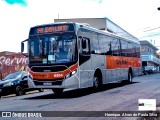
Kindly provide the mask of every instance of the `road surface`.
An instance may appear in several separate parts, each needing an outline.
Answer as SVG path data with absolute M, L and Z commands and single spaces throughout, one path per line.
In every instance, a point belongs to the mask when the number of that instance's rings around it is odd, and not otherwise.
M 20 96 L 16 96 L 12 95 L 10 96 L 6 96 L 0 99 L 0 111 L 13 111 L 11 112 L 18 111 L 22 112 L 24 111 L 28 111 L 32 112 L 37 111 L 52 111 L 50 112 L 59 111 L 72 111 L 72 112 L 68 114 L 71 115 L 71 117 L 51 117 L 33 118 L 34 117 L 28 118 L 15 117 L 9 118 L 7 117 L 2 119 L 2 116 L 0 119 L 5 120 L 18 120 L 24 119 L 31 120 L 67 120 L 75 120 L 73 119 L 80 120 L 86 119 L 89 120 L 135 120 L 140 119 L 142 118 L 134 117 L 106 117 L 102 115 L 102 117 L 76 117 L 72 117 L 73 114 L 74 115 L 78 113 L 75 111 L 107 111 L 138 111 L 138 100 L 141 99 L 156 99 L 156 103 L 157 109 L 160 105 L 160 73 L 155 74 L 147 75 L 137 77 L 133 79 L 133 83 L 132 84 L 122 83 L 124 84 L 119 83 L 115 83 L 109 84 L 104 86 L 102 90 L 99 92 L 94 93 L 91 89 L 84 89 L 80 90 L 68 91 L 64 92 L 63 94 L 59 96 L 55 96 L 53 92 L 50 90 L 46 90 L 45 92 L 39 93 L 40 92 L 33 93 L 31 92 L 26 95 Z M 62 116 L 63 116 L 65 112 L 61 112 Z M 99 113 L 97 112 L 97 116 L 98 116 Z M 154 118 L 152 116 L 151 120 Z M 95 115 L 96 116 L 96 113 L 94 113 Z M 158 117 L 157 120 L 159 119 Z

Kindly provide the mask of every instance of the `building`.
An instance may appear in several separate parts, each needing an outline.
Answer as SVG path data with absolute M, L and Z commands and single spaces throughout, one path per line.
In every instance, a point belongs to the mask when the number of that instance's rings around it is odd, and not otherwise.
M 5 52 L 0 52 L 0 79 L 2 79 L 9 74 L 17 71 L 24 70 L 25 70 L 25 66 L 26 67 L 28 62 L 28 58 L 27 58 L 23 55 L 20 53 L 11 52 L 7 51 L 3 51 Z
M 157 53 L 159 60 L 160 58 L 160 52 Z
M 141 45 L 141 50 L 142 64 L 143 69 L 145 66 L 154 66 L 159 72 L 159 69 L 160 61 L 158 57 L 157 52 L 159 49 L 152 44 L 146 40 L 142 40 L 144 41 L 140 41 Z

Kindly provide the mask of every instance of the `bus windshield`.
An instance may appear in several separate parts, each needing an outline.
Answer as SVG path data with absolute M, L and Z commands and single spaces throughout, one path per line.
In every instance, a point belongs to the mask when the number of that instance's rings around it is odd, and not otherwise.
M 41 63 L 46 64 L 63 63 L 75 61 L 76 57 L 75 59 L 76 54 L 75 56 L 76 36 L 73 34 L 66 33 L 64 34 L 49 34 L 35 35 L 30 37 L 29 40 L 30 47 L 29 48 L 29 62 L 32 63 Z

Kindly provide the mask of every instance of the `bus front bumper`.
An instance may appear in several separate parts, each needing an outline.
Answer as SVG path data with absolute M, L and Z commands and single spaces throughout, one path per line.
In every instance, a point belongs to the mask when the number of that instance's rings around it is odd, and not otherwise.
M 29 88 L 41 88 L 46 89 L 61 88 L 68 89 L 72 88 L 75 89 L 80 88 L 79 83 L 80 83 L 78 78 L 77 74 L 74 75 L 68 78 L 62 80 L 58 80 L 56 81 L 57 80 L 49 81 L 45 80 L 41 81 L 43 80 L 40 81 L 31 79 L 32 78 L 29 78 L 28 83 Z

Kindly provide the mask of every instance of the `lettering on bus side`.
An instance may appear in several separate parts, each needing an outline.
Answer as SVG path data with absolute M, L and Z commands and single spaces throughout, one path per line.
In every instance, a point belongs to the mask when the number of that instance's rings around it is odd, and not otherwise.
M 44 74 L 33 74 L 33 77 L 41 77 L 45 78 L 47 76 Z
M 116 60 L 116 64 L 119 65 L 124 65 L 122 64 L 127 65 L 128 63 L 128 61 L 126 60 Z

